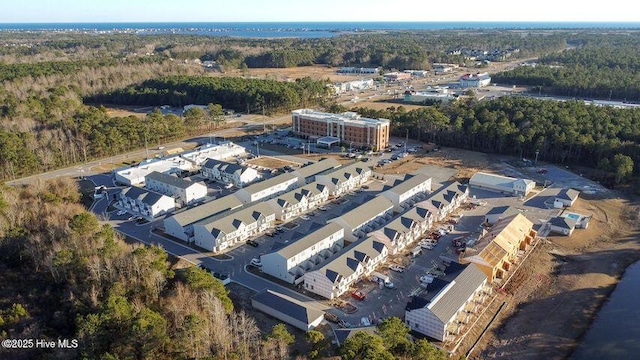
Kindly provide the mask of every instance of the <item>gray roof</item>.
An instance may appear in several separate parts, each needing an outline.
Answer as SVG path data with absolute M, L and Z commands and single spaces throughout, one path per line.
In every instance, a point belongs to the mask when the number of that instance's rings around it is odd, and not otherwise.
M 336 168 L 340 167 L 342 165 L 336 159 L 332 158 L 325 158 L 327 159 L 322 159 L 316 162 L 302 167 L 294 171 L 295 173 L 299 174 L 301 178 L 305 179 L 325 171 Z
M 203 220 L 197 224 L 205 227 L 209 231 L 214 234 L 220 231 L 227 234 L 236 230 L 240 227 L 241 224 L 250 224 L 256 222 L 260 216 L 266 216 L 274 214 L 273 210 L 264 202 L 258 202 L 258 203 L 220 214 L 220 215 L 212 218 Z
M 407 192 L 411 190 L 421 184 L 431 179 L 431 177 L 425 174 L 418 174 L 414 175 L 408 174 L 405 177 L 404 181 L 401 182 L 388 190 L 386 191 L 392 192 L 398 194 L 402 194 Z
M 575 219 L 573 219 L 565 217 L 554 217 L 549 220 L 550 224 L 553 226 L 564 228 L 569 230 L 574 229 L 578 221 Z
M 129 198 L 136 199 L 140 201 L 145 204 L 152 206 L 156 204 L 161 198 L 166 197 L 165 195 L 149 190 L 134 186 L 127 188 L 123 189 L 122 194 Z
M 145 182 L 151 179 L 162 183 L 169 184 L 169 185 L 183 189 L 186 189 L 196 183 L 175 176 L 154 171 L 149 174 L 145 176 Z
M 472 295 L 487 278 L 485 274 L 474 264 L 469 264 L 457 277 L 434 296 L 435 302 L 431 301 L 427 306 L 431 306 L 431 312 L 443 322 L 448 323 L 460 308 Z M 442 296 L 437 297 L 441 291 L 446 291 Z
M 299 192 L 307 196 L 316 196 L 322 193 L 326 187 L 327 186 L 314 182 L 312 182 L 298 189 L 297 192 Z
M 505 217 L 517 214 L 519 212 L 516 208 L 509 206 L 497 206 L 499 207 L 494 207 L 485 215 L 504 215 Z
M 439 209 L 443 206 L 450 204 L 456 196 L 460 196 L 467 191 L 467 186 L 463 185 L 456 181 L 448 185 L 443 186 L 437 190 L 431 193 L 424 202 L 430 203 L 435 207 Z
M 533 182 L 532 180 L 526 179 L 522 179 L 481 172 L 477 172 L 470 178 L 469 183 L 479 183 L 486 184 L 492 186 L 501 187 L 507 189 L 513 189 L 514 183 L 521 181 L 525 183 L 525 185 Z
M 238 173 L 241 174 L 248 169 L 248 167 L 233 163 L 213 159 L 209 159 L 201 166 L 204 168 L 212 169 L 217 167 L 219 171 L 230 174 Z
M 273 309 L 278 312 L 285 314 L 295 319 L 308 325 L 312 323 L 320 317 L 324 316 L 324 312 L 316 308 L 309 307 L 302 302 L 298 300 L 283 294 L 270 290 L 265 290 L 252 297 L 252 301 L 258 302 Z
M 316 270 L 322 273 L 334 283 L 338 282 L 343 278 L 352 275 L 357 269 L 360 263 L 368 261 L 366 258 L 371 258 L 377 257 L 382 252 L 385 245 L 381 242 L 377 241 L 374 237 L 369 237 L 356 242 L 355 242 L 336 257 L 331 260 L 322 267 Z
M 284 258 L 288 259 L 298 254 L 304 250 L 311 247 L 317 243 L 321 240 L 326 238 L 344 229 L 340 225 L 333 223 L 329 223 L 321 228 L 301 238 L 278 250 L 277 253 L 284 257 Z
M 359 161 L 357 161 L 349 165 L 341 167 L 331 171 L 327 171 L 319 175 L 325 176 L 331 179 L 334 184 L 350 179 L 350 178 L 358 176 L 362 173 L 370 170 L 370 168 Z
M 389 223 L 383 228 L 383 232 L 393 241 L 393 237 L 388 235 L 395 233 L 399 233 L 402 234 L 410 231 L 413 224 L 419 223 L 425 220 L 429 215 L 429 211 L 418 204 L 414 207 L 404 213 Z
M 569 188 L 565 188 L 561 190 L 560 190 L 556 196 L 554 197 L 558 198 L 572 201 L 576 200 L 579 196 L 579 191 Z
M 357 228 L 370 221 L 374 217 L 386 211 L 393 209 L 393 203 L 384 197 L 376 197 L 368 201 L 335 219 L 341 219 L 352 229 Z
M 231 194 L 189 209 L 185 211 L 176 214 L 171 217 L 179 224 L 182 226 L 186 226 L 217 215 L 223 212 L 240 207 L 242 203 L 235 195 Z
M 249 194 L 254 194 L 288 181 L 297 179 L 297 176 L 291 173 L 283 173 L 283 174 L 264 180 L 260 181 L 249 186 L 245 187 L 238 191 L 243 191 Z

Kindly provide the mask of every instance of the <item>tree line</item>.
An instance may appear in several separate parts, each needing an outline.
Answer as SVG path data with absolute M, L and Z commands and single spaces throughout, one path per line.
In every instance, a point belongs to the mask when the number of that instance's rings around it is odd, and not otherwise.
M 307 77 L 290 82 L 282 82 L 273 80 L 249 79 L 234 77 L 174 76 L 144 81 L 143 83 L 105 94 L 96 95 L 88 99 L 92 102 L 133 105 L 157 106 L 165 104 L 180 107 L 189 104 L 200 104 L 217 103 L 228 109 L 232 109 L 239 112 L 263 112 L 267 114 L 291 110 L 295 108 L 313 106 L 323 102 L 329 94 L 329 90 L 325 81 L 316 81 Z
M 605 42 L 601 37 L 577 41 L 575 46 L 558 53 L 549 54 L 540 58 L 537 66 L 523 66 L 511 71 L 499 73 L 493 76 L 494 82 L 532 86 L 540 93 L 572 97 L 606 99 L 640 102 L 640 59 L 637 54 L 637 50 L 640 45 L 640 39 L 636 36 L 620 36 L 618 37 L 607 37 Z
M 80 196 L 76 183 L 66 177 L 19 188 L 0 187 L 0 284 L 0 338 L 79 339 L 78 347 L 74 349 L 0 349 L 0 357 L 17 359 L 54 358 L 129 359 L 288 359 L 295 355 L 292 345 L 298 342 L 298 359 L 318 359 L 334 355 L 335 349 L 321 331 L 313 330 L 297 339 L 284 324 L 278 324 L 269 329 L 259 329 L 255 319 L 242 309 L 236 309 L 227 289 L 209 272 L 194 266 L 187 267 L 175 266 L 161 247 L 126 244 L 110 225 L 102 224 L 79 204 Z M 409 359 L 432 360 L 447 359 L 446 354 L 424 340 L 410 341 L 408 328 L 399 318 L 388 318 L 379 323 L 375 334 L 359 333 L 348 340 L 338 352 L 343 359 Z
M 611 186 L 630 177 L 640 169 L 640 109 L 621 109 L 588 105 L 578 101 L 561 102 L 513 96 L 506 96 L 490 101 L 462 101 L 450 104 L 407 111 L 402 107 L 392 107 L 382 110 L 359 108 L 351 109 L 364 116 L 391 119 L 392 135 L 403 136 L 408 132 L 411 138 L 469 150 L 534 158 L 537 150 L 540 160 L 569 165 L 580 165 L 603 170 L 602 181 Z

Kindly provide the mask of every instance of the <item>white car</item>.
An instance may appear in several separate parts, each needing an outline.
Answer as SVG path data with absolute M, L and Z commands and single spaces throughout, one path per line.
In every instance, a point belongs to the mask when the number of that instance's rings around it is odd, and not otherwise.
M 424 275 L 420 277 L 420 282 L 423 283 L 429 283 L 433 282 L 434 278 L 432 275 Z
M 385 281 L 384 284 L 385 287 L 388 288 L 392 288 L 394 287 L 394 283 L 390 281 Z
M 426 249 L 429 250 L 433 249 L 433 245 L 426 243 L 420 243 L 419 245 L 422 249 Z
M 361 325 L 364 326 L 370 326 L 371 324 L 370 319 L 369 321 L 368 317 L 362 317 L 361 320 Z
M 251 261 L 251 265 L 258 267 L 262 267 L 262 265 L 261 260 L 257 258 L 253 258 Z
M 303 214 L 304 215 L 300 215 L 300 219 L 304 220 L 308 220 L 311 218 L 307 215 Z
M 406 269 L 402 266 L 398 265 L 391 265 L 390 268 L 391 270 L 402 273 Z

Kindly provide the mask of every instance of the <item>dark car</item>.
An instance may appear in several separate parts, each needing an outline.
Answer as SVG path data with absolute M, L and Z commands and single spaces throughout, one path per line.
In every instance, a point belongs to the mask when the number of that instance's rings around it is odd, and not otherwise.
M 250 239 L 246 241 L 246 244 L 250 245 L 254 247 L 258 247 L 259 245 L 260 244 L 255 241 Z
M 264 235 L 271 237 L 274 237 L 275 236 L 274 232 L 268 232 Z

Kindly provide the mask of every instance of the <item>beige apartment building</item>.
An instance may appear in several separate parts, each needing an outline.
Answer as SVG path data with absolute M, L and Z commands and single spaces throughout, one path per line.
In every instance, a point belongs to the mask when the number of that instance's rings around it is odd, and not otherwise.
M 292 111 L 292 129 L 295 134 L 301 136 L 307 136 L 311 138 L 329 137 L 333 137 L 350 146 L 366 147 L 378 151 L 388 146 L 390 126 L 390 121 L 386 119 L 375 119 L 365 118 L 353 112 L 347 112 L 338 114 L 319 112 L 309 109 L 301 109 Z

